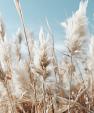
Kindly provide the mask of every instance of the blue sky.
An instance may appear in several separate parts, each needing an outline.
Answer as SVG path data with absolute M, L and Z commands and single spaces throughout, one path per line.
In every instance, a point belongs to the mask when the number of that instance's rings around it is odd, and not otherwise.
M 57 42 L 61 42 L 61 39 L 62 41 L 64 37 L 64 33 L 62 27 L 60 25 L 61 22 L 66 20 L 66 18 L 70 17 L 74 11 L 75 12 L 78 9 L 80 0 L 21 0 L 21 4 L 23 9 L 25 21 L 25 23 L 34 33 L 36 37 L 39 31 L 40 27 L 40 26 L 45 25 L 45 17 L 47 17 L 52 29 L 55 36 L 55 41 Z M 8 35 L 9 34 L 11 34 L 15 33 L 20 26 L 21 25 L 20 22 L 18 15 L 15 8 L 13 0 L 0 0 L 0 16 L 1 14 L 5 22 Z M 89 2 L 87 10 L 87 14 L 89 22 L 89 25 L 90 31 L 92 27 L 93 29 L 92 21 L 94 24 L 94 15 L 93 17 L 94 11 L 94 0 L 89 0 Z M 92 31 L 93 33 L 93 30 Z

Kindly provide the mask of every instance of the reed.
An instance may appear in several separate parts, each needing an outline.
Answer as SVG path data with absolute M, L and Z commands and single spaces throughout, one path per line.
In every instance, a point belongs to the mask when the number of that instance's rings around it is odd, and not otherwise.
M 90 36 L 88 24 L 88 19 L 86 13 L 87 12 L 88 0 L 82 0 L 77 11 L 69 18 L 60 24 L 64 27 L 65 35 L 64 48 L 60 54 L 62 55 L 62 60 L 59 56 L 60 61 L 57 57 L 54 39 L 54 35 L 49 24 L 46 18 L 46 24 L 45 28 L 47 28 L 45 32 L 44 27 L 40 27 L 39 37 L 39 41 L 34 40 L 33 33 L 26 26 L 24 20 L 23 12 L 21 7 L 20 0 L 14 0 L 17 12 L 19 15 L 22 27 L 22 29 L 18 29 L 14 39 L 9 40 L 7 36 L 6 37 L 5 25 L 2 18 L 0 18 L 0 113 L 94 113 L 94 87 L 93 89 L 94 83 L 94 76 L 93 78 L 94 70 L 94 39 L 93 34 Z

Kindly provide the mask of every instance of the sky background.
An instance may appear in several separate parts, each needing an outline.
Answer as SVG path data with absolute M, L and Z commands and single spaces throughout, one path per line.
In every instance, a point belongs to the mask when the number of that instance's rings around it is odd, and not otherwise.
M 68 18 L 77 10 L 79 6 L 80 0 L 21 0 L 21 3 L 24 15 L 25 20 L 25 24 L 30 28 L 33 33 L 34 31 L 35 37 L 38 37 L 39 30 L 42 25 L 44 26 L 45 24 L 45 17 L 47 17 L 50 24 L 55 37 L 55 41 L 59 47 L 59 44 L 62 45 L 64 37 L 64 31 L 62 27 L 61 28 L 60 23 L 64 21 Z M 12 37 L 12 35 L 16 33 L 17 29 L 21 26 L 18 14 L 17 13 L 15 8 L 14 1 L 12 0 L 0 0 L 0 14 L 3 18 L 4 20 L 5 21 L 7 34 L 11 37 Z M 93 29 L 94 31 L 94 0 L 87 0 L 89 1 L 87 10 L 87 14 L 89 22 L 89 28 L 91 32 L 94 32 Z

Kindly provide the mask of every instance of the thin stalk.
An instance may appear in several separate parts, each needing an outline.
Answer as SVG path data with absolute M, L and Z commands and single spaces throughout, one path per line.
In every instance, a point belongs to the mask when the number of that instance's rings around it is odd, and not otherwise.
M 31 57 L 29 45 L 28 41 L 28 37 L 27 37 L 25 25 L 23 15 L 22 9 L 20 4 L 19 0 L 15 1 L 17 2 L 17 6 L 16 7 L 18 6 L 18 11 L 19 9 L 18 13 L 21 21 L 22 27 L 23 25 L 24 34 L 25 38 L 28 51 L 30 64 L 31 64 L 32 58 Z M 32 76 L 31 75 L 31 69 L 29 65 L 30 76 Z M 31 77 L 30 77 L 30 81 L 31 81 Z
M 21 23 L 23 27 L 25 38 L 26 42 L 29 55 L 30 63 L 31 61 L 31 56 L 29 47 L 28 38 L 27 37 L 25 25 L 23 15 L 22 9 L 19 1 L 19 12 Z
M 90 70 L 91 75 L 90 73 L 91 77 L 91 84 L 92 96 L 92 103 L 93 101 L 93 75 L 91 71 Z
M 46 105 L 45 94 L 46 94 L 45 91 L 45 82 L 43 78 L 43 95 L 44 97 L 43 98 L 44 108 L 43 112 L 46 113 Z
M 28 39 L 26 32 L 26 30 L 24 22 L 23 14 L 22 9 L 19 1 L 18 6 L 19 13 L 18 11 L 21 21 L 21 23 L 23 27 L 25 38 L 28 51 L 30 64 L 32 63 L 31 60 L 32 62 L 31 53 L 30 55 L 30 50 L 29 46 Z M 29 67 L 30 79 L 30 80 L 32 84 L 32 80 L 31 75 L 32 75 L 30 65 Z M 36 97 L 36 93 L 34 93 L 35 95 L 35 99 Z M 34 86 L 35 86 L 35 85 L 34 84 Z M 34 88 L 34 90 L 35 90 L 35 89 Z M 37 100 L 37 99 L 36 98 L 36 100 Z
M 70 68 L 70 74 L 69 87 L 69 107 L 68 105 L 69 109 L 68 107 L 68 113 L 70 113 L 70 109 L 71 99 L 71 87 L 72 75 L 72 70 Z M 72 56 L 71 54 L 70 61 L 71 59 L 71 64 L 73 64 L 72 60 Z
M 34 91 L 35 99 L 35 103 L 37 103 L 37 97 L 36 86 L 36 82 L 34 80 Z M 37 104 L 35 104 L 35 109 L 36 113 L 38 113 L 37 106 Z

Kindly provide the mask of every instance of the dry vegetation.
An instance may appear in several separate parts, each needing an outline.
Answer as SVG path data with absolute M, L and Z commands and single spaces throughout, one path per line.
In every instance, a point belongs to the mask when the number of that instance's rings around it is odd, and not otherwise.
M 57 56 L 55 52 L 53 34 L 49 25 L 47 21 L 47 27 L 48 29 L 46 34 L 42 28 L 40 29 L 39 36 L 39 44 L 34 41 L 32 33 L 25 27 L 23 15 L 21 7 L 19 0 L 15 0 L 15 5 L 20 18 L 22 24 L 23 30 L 18 30 L 15 36 L 15 39 L 11 40 L 7 39 L 4 24 L 2 19 L 0 19 L 0 113 L 94 113 L 94 83 L 93 85 L 94 79 L 94 41 L 93 35 L 91 38 L 88 28 L 88 20 L 86 14 L 86 12 L 88 1 L 86 0 L 80 2 L 79 8 L 71 17 L 61 24 L 64 28 L 66 38 L 64 43 L 64 47 L 62 51 L 62 58 L 60 62 L 57 60 Z

